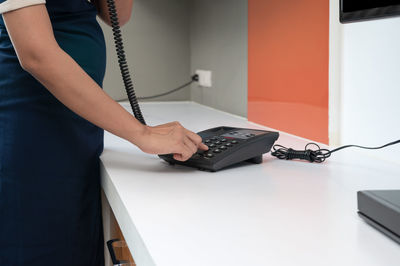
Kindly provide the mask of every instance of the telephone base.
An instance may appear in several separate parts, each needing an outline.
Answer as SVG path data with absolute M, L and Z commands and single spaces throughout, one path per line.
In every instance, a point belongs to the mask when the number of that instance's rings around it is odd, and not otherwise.
M 261 155 L 254 157 L 248 160 L 247 161 L 247 162 L 257 164 L 261 164 L 263 162 L 263 158 L 262 155 Z

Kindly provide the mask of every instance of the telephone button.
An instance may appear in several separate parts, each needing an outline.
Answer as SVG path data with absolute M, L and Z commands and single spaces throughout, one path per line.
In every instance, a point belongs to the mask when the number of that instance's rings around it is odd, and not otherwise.
M 225 144 L 227 147 L 232 147 L 233 146 L 232 143 L 229 142 Z
M 208 145 L 209 148 L 213 148 L 217 146 L 216 145 L 212 143 Z
M 224 138 L 223 138 L 219 141 L 224 142 L 228 141 Z
M 223 145 L 219 147 L 219 149 L 224 150 L 228 149 L 227 148 L 227 146 Z
M 232 140 L 231 143 L 234 144 L 238 144 L 238 141 L 236 140 Z
M 215 156 L 211 153 L 206 153 L 205 156 L 207 158 L 211 158 Z
M 220 141 L 216 141 L 215 144 L 218 145 L 222 143 Z
M 212 152 L 216 153 L 220 153 L 223 152 L 219 149 L 216 149 Z

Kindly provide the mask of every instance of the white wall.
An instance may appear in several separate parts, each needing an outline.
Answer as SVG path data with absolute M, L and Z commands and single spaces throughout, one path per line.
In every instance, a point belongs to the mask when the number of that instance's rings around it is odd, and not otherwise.
M 329 34 L 329 145 L 340 145 L 340 138 L 341 132 L 340 133 L 341 96 L 341 69 L 342 35 L 342 26 L 339 21 L 339 0 L 330 0 Z
M 342 25 L 341 69 L 340 114 L 340 134 L 341 144 L 356 143 L 364 145 L 378 145 L 400 138 L 400 126 L 398 122 L 400 117 L 400 17 L 348 24 Z M 386 158 L 400 162 L 400 147 L 396 146 L 377 152 L 372 155 Z

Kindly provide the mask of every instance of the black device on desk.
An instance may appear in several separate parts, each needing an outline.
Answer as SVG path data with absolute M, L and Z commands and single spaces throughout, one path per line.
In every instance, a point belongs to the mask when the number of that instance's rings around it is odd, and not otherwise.
M 209 147 L 209 151 L 199 151 L 191 157 L 188 161 L 182 162 L 174 160 L 172 155 L 160 155 L 161 158 L 172 164 L 180 164 L 197 168 L 201 170 L 216 171 L 241 162 L 246 161 L 254 163 L 262 163 L 262 154 L 269 152 L 273 144 L 279 138 L 279 133 L 261 130 L 227 127 L 217 127 L 197 133 L 202 137 L 204 143 Z
M 360 217 L 364 219 L 367 223 L 371 225 L 375 228 L 391 238 L 400 244 L 400 190 L 379 190 L 375 191 L 358 191 L 358 213 Z
M 199 152 L 193 155 L 188 161 L 184 162 L 177 161 L 173 159 L 173 155 L 160 155 L 161 158 L 172 164 L 180 164 L 204 170 L 215 171 L 243 161 L 250 161 L 256 163 L 262 163 L 262 154 L 269 152 L 272 146 L 279 136 L 278 132 L 273 132 L 258 130 L 227 127 L 217 127 L 197 133 L 202 137 L 205 144 L 209 146 L 210 150 L 206 152 Z M 138 103 L 130 75 L 124 50 L 122 37 L 115 5 L 114 0 L 107 0 L 108 9 L 117 53 L 118 57 L 118 61 L 127 95 L 134 115 L 142 124 L 146 124 Z

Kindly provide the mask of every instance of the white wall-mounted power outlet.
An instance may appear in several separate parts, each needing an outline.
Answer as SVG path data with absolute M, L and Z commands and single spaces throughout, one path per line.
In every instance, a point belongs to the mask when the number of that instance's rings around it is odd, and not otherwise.
M 212 87 L 212 71 L 206 70 L 196 70 L 196 73 L 199 77 L 199 85 L 203 87 Z

